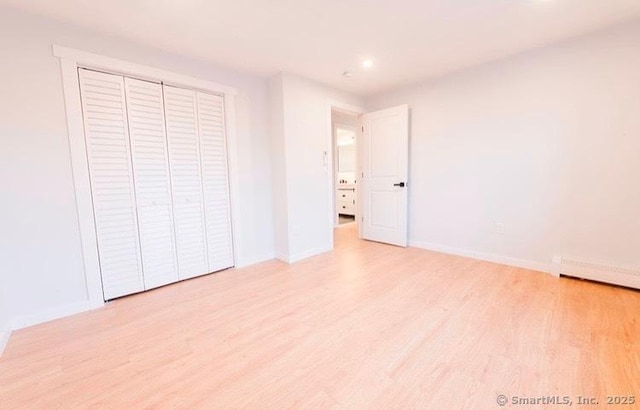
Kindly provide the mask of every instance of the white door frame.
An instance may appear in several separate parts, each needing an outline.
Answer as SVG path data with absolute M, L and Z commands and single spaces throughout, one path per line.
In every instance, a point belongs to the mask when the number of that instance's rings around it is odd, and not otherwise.
M 332 231 L 334 228 L 337 215 L 336 210 L 336 184 L 335 155 L 334 157 L 335 148 L 332 119 L 332 110 L 339 111 L 348 114 L 359 116 L 367 112 L 364 108 L 335 100 L 329 99 L 326 106 L 327 126 L 327 137 L 326 166 L 329 190 L 328 197 L 328 201 L 330 213 L 328 216 L 328 225 Z M 357 175 L 361 174 L 360 147 L 361 132 L 356 131 L 356 146 L 357 154 L 356 163 Z M 357 197 L 356 204 L 356 223 L 361 214 L 360 210 L 359 189 L 356 188 Z M 333 233 L 330 236 L 330 249 L 334 248 Z M 361 237 L 360 230 L 360 223 L 357 223 L 358 231 L 358 236 Z
M 224 85 L 151 67 L 74 49 L 53 45 L 53 56 L 60 58 L 70 148 L 72 172 L 75 190 L 76 204 L 86 283 L 88 309 L 102 306 L 104 302 L 92 203 L 89 176 L 79 83 L 78 68 L 87 68 L 125 76 L 204 91 L 224 96 L 225 122 L 227 145 L 234 258 L 234 266 L 242 266 L 242 261 L 238 260 L 238 255 L 243 254 L 239 247 L 242 242 L 240 236 L 240 210 L 238 196 L 238 154 L 235 123 L 235 89 Z

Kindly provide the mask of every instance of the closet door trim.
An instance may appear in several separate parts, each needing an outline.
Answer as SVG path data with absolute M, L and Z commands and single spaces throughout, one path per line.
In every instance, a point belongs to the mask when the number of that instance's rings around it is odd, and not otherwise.
M 233 87 L 180 74 L 84 51 L 53 45 L 52 55 L 60 59 L 61 72 L 71 157 L 71 164 L 75 194 L 84 270 L 86 285 L 86 300 L 64 309 L 44 313 L 29 320 L 25 325 L 31 325 L 66 316 L 103 306 L 104 302 L 97 245 L 97 239 L 91 192 L 79 82 L 78 68 L 83 68 L 197 90 L 224 96 L 226 114 L 225 119 L 229 176 L 234 258 L 234 266 L 239 267 L 248 265 L 256 261 L 240 258 L 243 252 L 240 246 L 242 242 L 239 230 L 240 211 L 237 182 L 239 178 L 235 120 L 235 96 L 237 92 Z

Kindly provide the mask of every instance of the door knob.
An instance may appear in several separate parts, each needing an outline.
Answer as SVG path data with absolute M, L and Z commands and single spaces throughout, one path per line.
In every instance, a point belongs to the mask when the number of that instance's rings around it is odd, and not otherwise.
M 394 186 L 401 187 L 405 187 L 405 182 L 401 182 L 399 183 L 395 183 Z

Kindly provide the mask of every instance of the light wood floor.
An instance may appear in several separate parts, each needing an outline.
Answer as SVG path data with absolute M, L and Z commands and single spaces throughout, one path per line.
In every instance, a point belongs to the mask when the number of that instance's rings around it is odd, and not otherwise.
M 569 279 L 557 279 L 545 274 L 415 249 L 404 249 L 356 240 L 353 224 L 337 229 L 336 250 L 290 266 L 274 261 L 243 269 L 231 270 L 115 301 L 102 309 L 15 332 L 0 362 L 0 409 L 109 408 L 245 408 L 268 409 L 297 408 L 418 408 L 422 409 L 497 408 L 497 394 L 525 396 L 552 395 L 594 395 L 602 404 L 608 395 L 640 395 L 640 292 Z

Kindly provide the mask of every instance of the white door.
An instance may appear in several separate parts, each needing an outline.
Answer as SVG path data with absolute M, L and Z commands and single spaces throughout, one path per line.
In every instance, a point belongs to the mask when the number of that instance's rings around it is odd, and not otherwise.
M 200 155 L 196 91 L 167 86 L 163 86 L 165 107 L 166 124 L 171 176 L 178 262 L 178 268 L 180 279 L 186 279 L 205 274 L 210 272 L 208 265 L 206 231 Z
M 124 77 L 79 69 L 79 75 L 88 162 L 94 211 L 99 259 L 105 300 L 111 299 L 144 290 L 144 284 L 139 242 L 133 169 L 131 159 L 124 82 Z
M 175 244 L 172 203 L 164 111 L 162 88 L 160 84 L 128 78 L 125 78 L 125 86 L 128 118 L 137 204 L 139 231 L 145 287 L 149 289 L 178 281 L 178 270 Z
M 234 263 L 232 241 L 229 189 L 224 115 L 224 99 L 220 96 L 197 92 L 197 108 L 199 131 L 202 175 L 204 196 L 208 261 L 209 265 L 209 273 L 232 267 Z
M 407 204 L 408 198 L 407 187 L 408 165 L 408 126 L 409 114 L 407 105 L 400 106 L 365 114 L 361 117 L 363 129 L 362 148 L 362 235 L 363 239 L 371 240 L 401 246 L 407 246 Z

